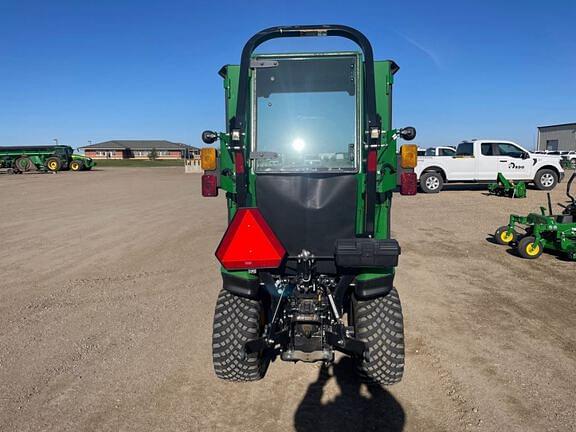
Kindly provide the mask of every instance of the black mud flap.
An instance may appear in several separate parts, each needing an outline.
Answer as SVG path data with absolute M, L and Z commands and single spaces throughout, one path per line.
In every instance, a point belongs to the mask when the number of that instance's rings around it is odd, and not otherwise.
M 354 292 L 357 299 L 362 300 L 370 300 L 385 296 L 392 290 L 394 277 L 393 274 L 366 280 L 356 280 L 355 283 Z
M 246 279 L 232 275 L 229 273 L 221 273 L 223 281 L 223 288 L 231 293 L 240 297 L 254 299 L 258 299 L 260 284 L 258 278 L 252 279 Z

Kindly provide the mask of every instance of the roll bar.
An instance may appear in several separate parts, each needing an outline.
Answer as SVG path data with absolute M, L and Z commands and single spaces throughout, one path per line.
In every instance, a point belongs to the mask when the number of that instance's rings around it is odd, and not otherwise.
M 231 138 L 241 141 L 241 135 L 245 132 L 247 103 L 249 98 L 249 74 L 250 62 L 252 54 L 257 47 L 268 40 L 279 38 L 319 36 L 334 36 L 346 38 L 356 43 L 362 50 L 365 62 L 364 71 L 364 99 L 368 130 L 376 128 L 380 130 L 381 120 L 376 111 L 375 92 L 374 66 L 372 46 L 364 34 L 354 28 L 342 25 L 298 25 L 294 26 L 281 26 L 268 28 L 257 33 L 248 40 L 243 49 L 241 59 L 238 90 L 238 98 L 235 117 L 231 119 L 230 131 L 237 131 Z

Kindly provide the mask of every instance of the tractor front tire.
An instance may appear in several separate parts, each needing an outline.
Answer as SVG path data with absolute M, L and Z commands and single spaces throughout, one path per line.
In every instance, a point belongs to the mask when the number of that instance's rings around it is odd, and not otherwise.
M 548 191 L 553 189 L 557 185 L 558 181 L 558 176 L 556 172 L 550 169 L 540 169 L 536 174 L 534 181 L 535 184 L 538 189 Z
M 441 191 L 443 187 L 444 180 L 441 174 L 437 172 L 426 172 L 421 175 L 420 180 L 420 187 L 424 193 L 437 193 Z
M 542 254 L 543 250 L 543 246 L 540 244 L 535 242 L 535 237 L 531 236 L 525 236 L 518 242 L 517 249 L 518 253 L 522 258 L 531 259 L 536 259 Z
M 236 296 L 222 288 L 219 294 L 216 305 L 213 326 L 212 348 L 213 358 L 213 365 L 216 376 L 221 379 L 229 381 L 254 381 L 262 379 L 266 372 L 270 360 L 262 353 L 245 354 L 244 347 L 246 342 L 261 337 L 263 329 L 262 306 L 259 301 Z
M 76 160 L 72 160 L 70 163 L 70 170 L 75 171 L 81 171 L 83 168 L 83 163 L 80 161 Z
M 404 369 L 404 342 L 403 319 L 401 303 L 396 288 L 392 289 L 386 296 L 370 300 L 358 300 L 354 298 L 352 302 L 352 316 L 355 332 L 355 337 L 366 344 L 367 350 L 365 357 L 358 359 L 358 367 L 360 374 L 370 382 L 385 385 L 391 385 L 401 381 Z
M 508 245 L 517 241 L 518 237 L 518 233 L 514 230 L 510 233 L 508 233 L 508 226 L 502 226 L 497 229 L 494 235 L 495 242 L 501 245 Z

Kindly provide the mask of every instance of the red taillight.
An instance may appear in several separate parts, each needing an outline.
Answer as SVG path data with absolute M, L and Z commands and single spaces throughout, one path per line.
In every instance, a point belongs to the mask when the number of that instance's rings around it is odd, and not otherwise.
M 214 197 L 218 196 L 217 178 L 215 175 L 207 174 L 203 174 L 202 177 L 202 196 L 207 197 Z
M 416 173 L 412 172 L 403 172 L 400 176 L 400 195 L 416 195 L 417 191 L 417 178 Z
M 267 223 L 257 208 L 243 208 L 238 209 L 216 251 L 216 256 L 226 270 L 238 270 L 272 268 L 279 267 L 286 253 L 284 248 Z

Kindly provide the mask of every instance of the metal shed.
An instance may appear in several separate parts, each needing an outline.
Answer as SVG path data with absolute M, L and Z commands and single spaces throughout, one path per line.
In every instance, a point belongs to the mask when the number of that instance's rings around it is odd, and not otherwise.
M 538 142 L 537 149 L 542 151 L 546 150 L 551 151 L 576 151 L 576 123 L 564 123 L 566 124 L 561 124 L 538 127 Z

